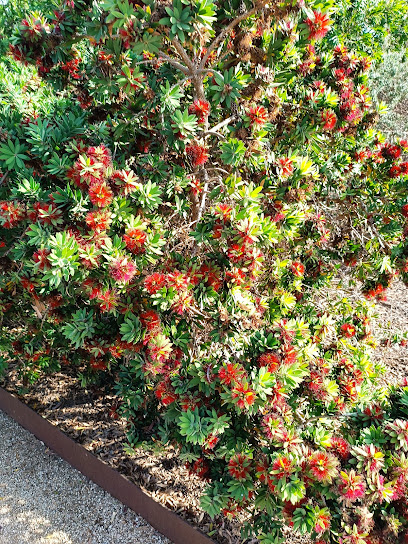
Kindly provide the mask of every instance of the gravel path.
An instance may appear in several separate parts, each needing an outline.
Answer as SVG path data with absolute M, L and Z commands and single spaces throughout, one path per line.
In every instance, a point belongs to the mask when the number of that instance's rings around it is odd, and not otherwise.
M 46 448 L 46 446 L 0 411 L 0 544 L 172 544 L 138 516 Z

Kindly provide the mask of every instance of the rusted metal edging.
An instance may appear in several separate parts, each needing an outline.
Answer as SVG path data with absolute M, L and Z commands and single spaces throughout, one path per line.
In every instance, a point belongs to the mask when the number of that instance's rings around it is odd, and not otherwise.
M 175 544 L 215 544 L 211 539 L 175 514 L 155 501 L 129 480 L 67 436 L 60 430 L 23 403 L 15 396 L 0 387 L 0 409 L 7 414 L 80 472 L 142 517 L 150 524 Z

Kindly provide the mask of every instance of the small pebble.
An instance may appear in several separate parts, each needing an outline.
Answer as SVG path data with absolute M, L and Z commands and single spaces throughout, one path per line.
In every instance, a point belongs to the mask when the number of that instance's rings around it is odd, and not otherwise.
M 124 511 L 122 504 L 85 477 L 60 458 L 49 454 L 44 444 L 0 411 L 0 544 L 171 544 L 171 542 L 147 524 L 145 520 L 128 509 Z

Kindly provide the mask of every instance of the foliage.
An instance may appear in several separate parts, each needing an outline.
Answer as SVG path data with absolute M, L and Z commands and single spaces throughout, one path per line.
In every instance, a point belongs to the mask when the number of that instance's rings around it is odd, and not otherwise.
M 366 54 L 380 61 L 385 53 L 390 50 L 406 52 L 408 41 L 408 4 L 403 0 L 340 0 L 335 16 L 335 23 L 329 38 L 332 44 L 342 43 L 362 54 Z
M 108 0 L 104 3 L 68 0 L 51 15 L 30 13 L 18 24 L 9 50 L 14 59 L 4 69 L 8 82 L 1 88 L 0 203 L 0 238 L 2 346 L 28 380 L 64 365 L 77 366 L 83 383 L 100 379 L 115 386 L 131 445 L 150 438 L 177 445 L 191 470 L 209 482 L 201 504 L 211 516 L 244 514 L 252 520 L 244 530 L 244 538 L 257 536 L 261 542 L 283 542 L 282 529 L 286 522 L 320 542 L 368 544 L 404 540 L 407 533 L 407 385 L 388 390 L 381 387 L 382 366 L 370 357 L 375 343 L 370 331 L 371 303 L 331 299 L 321 312 L 316 305 L 317 295 L 340 279 L 346 265 L 354 281 L 359 280 L 368 299 L 382 299 L 396 274 L 408 282 L 408 224 L 406 139 L 388 143 L 374 127 L 377 115 L 366 85 L 370 61 L 324 39 L 337 13 L 331 3 L 198 2 L 149 3 Z M 39 100 L 29 100 L 32 85 Z

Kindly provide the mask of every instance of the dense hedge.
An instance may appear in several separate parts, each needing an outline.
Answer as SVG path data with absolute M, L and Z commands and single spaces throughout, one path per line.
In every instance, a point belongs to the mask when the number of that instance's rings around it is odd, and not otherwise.
M 366 84 L 370 60 L 323 41 L 332 24 L 330 4 L 223 2 L 89 2 L 69 0 L 49 17 L 29 13 L 13 35 L 10 52 L 23 69 L 10 62 L 3 68 L 0 159 L 0 246 L 3 367 L 12 358 L 27 381 L 67 365 L 77 368 L 83 383 L 115 384 L 120 414 L 127 418 L 130 444 L 150 439 L 176 444 L 191 469 L 209 482 L 201 505 L 212 517 L 245 511 L 252 518 L 244 533 L 267 543 L 283 542 L 282 527 L 286 522 L 320 542 L 359 544 L 404 541 L 407 529 L 408 433 L 408 387 L 386 390 L 378 384 L 383 367 L 370 358 L 375 343 L 370 330 L 371 303 L 330 298 L 323 304 L 322 293 L 343 278 L 358 279 L 368 300 L 383 298 L 394 276 L 408 279 L 406 141 L 387 143 L 374 127 L 377 117 Z

